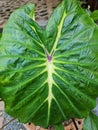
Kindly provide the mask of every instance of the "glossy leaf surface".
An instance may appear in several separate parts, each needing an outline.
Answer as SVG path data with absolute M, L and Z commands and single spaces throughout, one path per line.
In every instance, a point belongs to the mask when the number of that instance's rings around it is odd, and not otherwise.
M 5 102 L 6 111 L 11 115 L 16 118 L 17 118 L 22 122 L 32 122 L 38 125 L 45 127 L 49 125 L 56 125 L 60 123 L 65 120 L 75 117 L 81 118 L 87 116 L 90 110 L 95 107 L 96 103 L 96 98 L 98 95 L 98 37 L 98 28 L 97 26 L 84 10 L 81 9 L 76 0 L 63 0 L 61 4 L 55 9 L 51 17 L 48 22 L 45 31 L 34 21 L 34 5 L 27 5 L 17 10 L 11 15 L 9 20 L 4 28 L 2 38 L 0 44 L 0 95 Z

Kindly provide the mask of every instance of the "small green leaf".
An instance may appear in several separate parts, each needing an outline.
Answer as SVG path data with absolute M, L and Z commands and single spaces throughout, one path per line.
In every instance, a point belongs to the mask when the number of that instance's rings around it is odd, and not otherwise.
M 98 130 L 98 116 L 94 115 L 91 111 L 89 115 L 84 121 L 83 130 Z
M 97 21 L 98 19 L 98 10 L 95 10 L 95 11 L 91 13 L 90 17 L 95 21 Z

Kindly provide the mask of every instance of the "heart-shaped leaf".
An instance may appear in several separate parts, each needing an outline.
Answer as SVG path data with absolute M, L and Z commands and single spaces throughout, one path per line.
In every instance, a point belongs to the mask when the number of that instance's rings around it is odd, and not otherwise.
M 16 118 L 18 118 L 22 122 L 32 122 L 38 125 L 45 127 L 49 125 L 56 125 L 60 123 L 65 120 L 75 117 L 81 118 L 86 117 L 90 110 L 95 107 L 96 103 L 96 98 L 98 95 L 98 37 L 98 27 L 84 10 L 83 11 L 76 0 L 63 0 L 61 4 L 55 9 L 51 17 L 48 22 L 45 31 L 34 21 L 34 5 L 27 5 L 17 10 L 11 15 L 9 20 L 4 28 L 3 33 L 1 40 L 0 47 L 0 95 L 5 102 L 6 111 L 11 115 Z

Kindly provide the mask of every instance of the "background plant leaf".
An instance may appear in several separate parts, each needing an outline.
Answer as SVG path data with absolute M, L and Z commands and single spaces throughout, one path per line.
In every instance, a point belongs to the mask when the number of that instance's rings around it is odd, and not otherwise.
M 91 17 L 94 21 L 98 21 L 98 10 L 96 10 L 92 12 L 90 16 L 91 16 Z
M 34 5 L 31 4 L 23 6 L 23 7 L 15 11 L 11 16 L 3 30 L 3 34 L 0 43 L 0 96 L 5 102 L 5 106 L 7 113 L 18 119 L 22 122 L 32 122 L 38 125 L 45 127 L 49 125 L 55 125 L 59 124 L 65 120 L 76 117 L 77 118 L 82 118 L 87 116 L 90 110 L 94 108 L 96 104 L 96 98 L 98 95 L 98 91 L 96 91 L 98 88 L 98 27 L 92 20 L 88 14 L 81 8 L 76 0 L 63 0 L 61 4 L 55 9 L 51 17 L 48 22 L 45 31 L 34 21 Z
M 84 121 L 83 128 L 83 130 L 98 130 L 98 116 L 94 115 L 91 111 L 89 115 Z

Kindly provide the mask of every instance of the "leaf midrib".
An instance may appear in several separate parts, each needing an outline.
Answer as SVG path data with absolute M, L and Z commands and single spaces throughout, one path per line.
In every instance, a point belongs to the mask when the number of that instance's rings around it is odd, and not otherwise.
M 64 21 L 66 16 L 66 12 L 65 10 L 62 16 L 62 18 L 59 25 L 57 27 L 58 29 L 55 41 L 54 41 L 52 50 L 51 50 L 50 54 L 52 54 L 53 50 L 54 52 L 56 48 L 61 35 L 62 30 Z

